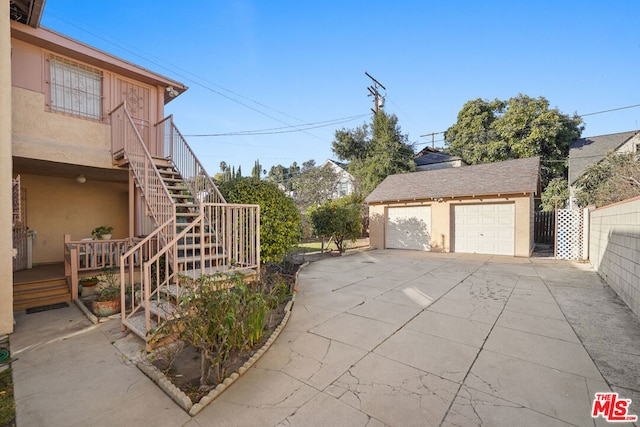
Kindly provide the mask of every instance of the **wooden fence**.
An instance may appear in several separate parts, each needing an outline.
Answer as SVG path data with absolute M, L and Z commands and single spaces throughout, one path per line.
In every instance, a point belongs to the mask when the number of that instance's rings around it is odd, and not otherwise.
M 544 244 L 554 244 L 555 238 L 555 212 L 535 212 L 534 225 L 534 242 Z

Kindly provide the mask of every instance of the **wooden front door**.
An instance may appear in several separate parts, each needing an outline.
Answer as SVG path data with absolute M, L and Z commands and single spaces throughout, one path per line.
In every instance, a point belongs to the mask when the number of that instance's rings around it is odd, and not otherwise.
M 157 144 L 151 121 L 153 107 L 151 96 L 151 88 L 125 80 L 117 79 L 116 90 L 117 101 L 116 105 L 123 101 L 126 101 L 126 106 L 131 117 L 151 155 L 161 157 L 163 156 L 162 144 Z

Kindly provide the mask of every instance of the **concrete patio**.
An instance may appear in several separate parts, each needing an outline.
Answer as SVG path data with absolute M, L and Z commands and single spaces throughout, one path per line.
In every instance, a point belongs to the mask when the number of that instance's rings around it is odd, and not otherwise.
M 308 426 L 509 425 L 606 425 L 605 419 L 590 417 L 594 393 L 612 390 L 633 401 L 629 414 L 640 414 L 640 322 L 588 266 L 539 257 L 528 259 L 479 255 L 442 254 L 389 250 L 362 252 L 312 263 L 300 273 L 299 291 L 289 324 L 266 354 L 244 376 L 194 418 L 190 418 L 122 355 L 136 345 L 130 336 L 123 337 L 115 320 L 95 327 L 82 318 L 75 307 L 27 315 L 20 313 L 11 346 L 15 358 L 14 373 L 18 426 L 143 425 L 183 426 L 256 425 Z

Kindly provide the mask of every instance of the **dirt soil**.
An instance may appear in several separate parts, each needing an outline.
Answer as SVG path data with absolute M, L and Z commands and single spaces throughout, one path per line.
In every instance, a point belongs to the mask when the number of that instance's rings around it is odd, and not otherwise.
M 190 398 L 193 403 L 196 403 L 210 391 L 217 386 L 213 378 L 210 378 L 211 385 L 206 388 L 200 388 L 200 355 L 197 349 L 190 345 L 185 344 L 172 362 L 165 357 L 162 357 L 162 352 L 157 353 L 159 357 L 152 362 L 154 366 L 161 370 L 173 384 L 186 394 Z M 231 362 L 227 376 L 236 371 L 242 366 L 264 345 L 271 335 L 281 322 L 285 315 L 284 309 L 288 301 L 285 301 L 272 311 L 269 322 L 261 339 L 249 350 L 245 350 L 232 354 L 230 358 Z
M 158 349 L 155 353 L 155 358 L 152 362 L 154 366 L 162 371 L 172 383 L 187 395 L 194 404 L 217 386 L 214 378 L 210 378 L 210 386 L 200 388 L 200 354 L 196 348 L 188 344 L 172 343 L 164 350 Z M 227 377 L 235 372 L 249 360 L 266 342 L 274 331 L 281 323 L 285 315 L 285 308 L 291 297 L 280 303 L 271 313 L 262 338 L 250 349 L 244 350 L 231 355 L 230 359 L 231 363 L 227 371 Z M 299 264 L 287 265 L 286 271 L 277 271 L 278 277 L 287 281 L 289 289 L 293 289 L 295 284 L 295 272 L 299 268 Z M 182 350 L 179 349 L 182 344 Z M 176 346 L 178 350 L 176 355 Z

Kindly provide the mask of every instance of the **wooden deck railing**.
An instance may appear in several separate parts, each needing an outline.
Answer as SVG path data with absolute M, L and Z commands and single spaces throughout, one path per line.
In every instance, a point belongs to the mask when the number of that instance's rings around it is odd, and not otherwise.
M 164 141 L 164 153 L 172 162 L 175 167 L 181 175 L 184 181 L 194 198 L 200 203 L 225 203 L 226 201 L 211 178 L 173 122 L 173 117 L 171 115 L 156 124 L 157 134 L 158 141 Z
M 87 239 L 77 240 L 71 240 L 71 236 L 67 234 L 64 237 L 64 252 L 65 276 L 70 279 L 70 283 L 72 299 L 78 299 L 78 293 L 79 273 L 103 270 L 111 268 L 117 268 L 121 266 L 121 255 L 125 253 L 135 242 L 127 238 L 128 239 L 94 240 Z M 123 267 L 129 267 L 127 258 L 126 263 Z

